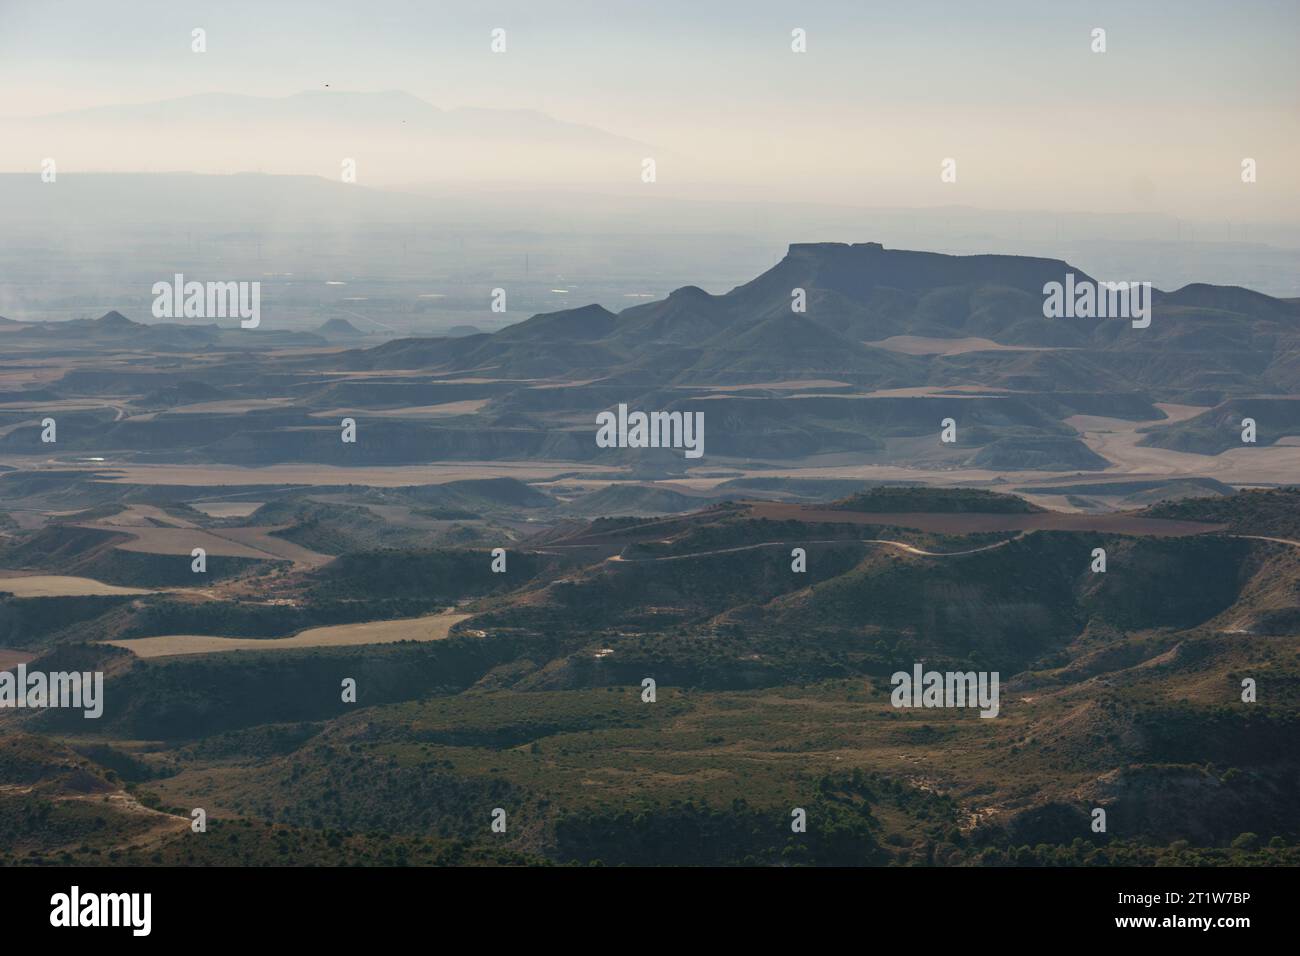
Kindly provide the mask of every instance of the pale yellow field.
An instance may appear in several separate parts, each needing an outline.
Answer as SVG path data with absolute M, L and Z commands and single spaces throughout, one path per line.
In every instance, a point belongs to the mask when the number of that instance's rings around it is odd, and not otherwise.
M 35 655 L 28 652 L 6 649 L 0 649 L 0 670 L 6 670 L 14 668 L 20 663 L 25 664 L 35 659 Z
M 396 487 L 442 483 L 465 479 L 512 477 L 525 481 L 555 477 L 560 474 L 591 467 L 580 462 L 555 460 L 528 462 L 438 462 L 419 465 L 343 467 L 314 464 L 289 464 L 255 467 L 228 465 L 148 465 L 103 463 L 92 469 L 116 482 L 181 486 L 287 484 L 308 485 L 337 485 L 362 484 L 374 487 Z M 26 470 L 48 467 L 56 462 L 31 456 L 3 456 L 0 462 Z M 625 466 L 602 467 L 602 471 L 626 471 Z M 57 462 L 60 468 L 69 468 L 67 463 Z
M 28 576 L 0 576 L 0 592 L 11 593 L 18 598 L 70 596 L 140 595 L 154 593 L 150 590 L 116 586 L 83 577 L 52 575 L 32 575 Z
M 899 335 L 880 340 L 863 342 L 867 346 L 900 353 L 918 355 L 931 354 L 952 355 L 975 351 L 1043 351 L 1058 350 L 1053 348 L 1003 345 L 987 338 L 971 337 L 951 339 L 904 335 Z
M 162 526 L 177 528 L 196 528 L 193 522 L 170 515 L 158 507 L 136 503 L 129 506 L 123 512 L 98 519 L 95 524 L 125 529 L 132 528 L 150 529 Z
M 678 385 L 673 387 L 679 389 L 718 392 L 728 392 L 758 389 L 783 390 L 797 390 L 811 388 L 852 388 L 851 383 L 827 379 L 798 379 L 735 385 Z
M 133 539 L 117 546 L 120 550 L 151 553 L 189 556 L 194 548 L 202 548 L 210 555 L 217 555 L 268 560 L 272 559 L 272 555 L 255 547 L 200 529 L 168 528 L 120 528 L 114 529 L 133 534 Z M 83 527 L 103 527 L 99 525 L 86 525 Z
M 274 408 L 286 405 L 293 400 L 287 398 L 268 398 L 264 399 L 243 399 L 215 401 L 176 406 L 168 410 L 166 414 L 239 413 L 261 409 Z
M 270 533 L 288 526 L 268 526 L 264 527 L 227 528 L 211 532 L 229 541 L 239 543 L 255 549 L 263 555 L 294 562 L 295 566 L 312 568 L 322 566 L 333 560 L 332 556 L 319 553 Z
M 191 507 L 211 517 L 217 518 L 248 517 L 266 502 L 236 501 L 211 501 L 209 502 L 189 502 Z
M 425 617 L 329 626 L 309 629 L 287 638 L 272 639 L 233 638 L 199 635 L 175 635 L 104 642 L 130 651 L 140 658 L 149 658 L 248 650 L 259 651 L 393 643 L 401 641 L 434 641 L 446 638 L 451 627 L 471 616 L 449 609 L 438 614 Z
M 270 533 L 288 526 L 260 526 L 218 529 L 209 531 L 197 528 L 117 526 L 111 530 L 132 534 L 131 540 L 118 545 L 119 550 L 148 553 L 189 556 L 194 548 L 203 548 L 207 554 L 263 560 L 288 560 L 300 567 L 319 567 L 333 560 L 331 556 L 318 553 L 289 541 L 274 536 Z M 79 527 L 104 528 L 102 521 Z
M 479 399 L 442 403 L 433 405 L 404 407 L 383 409 L 355 409 L 340 408 L 311 413 L 309 417 L 332 419 L 351 416 L 362 422 L 365 418 L 413 418 L 418 419 L 473 414 L 488 403 L 490 399 Z

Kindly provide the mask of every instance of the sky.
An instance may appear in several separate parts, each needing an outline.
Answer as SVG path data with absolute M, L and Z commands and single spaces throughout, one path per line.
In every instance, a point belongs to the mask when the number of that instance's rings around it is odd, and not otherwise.
M 575 2 L 245 2 L 0 0 L 0 117 L 25 117 L 213 92 L 279 97 L 309 90 L 405 91 L 441 108 L 529 109 L 650 145 L 659 161 L 657 186 L 676 196 L 908 206 L 971 205 L 989 208 L 1142 212 L 1243 221 L 1300 221 L 1300 3 L 1259 0 L 1108 2 L 796 2 L 683 0 Z M 0 172 L 37 169 L 44 145 L 25 131 L 0 139 Z M 259 168 L 256 143 L 220 154 L 220 172 Z M 123 143 L 115 160 L 150 168 L 147 142 Z M 206 29 L 208 51 L 198 56 L 189 49 L 194 27 Z M 493 28 L 506 29 L 506 53 L 489 51 Z M 1241 161 L 1256 160 L 1258 182 L 1241 183 Z M 806 30 L 807 53 L 791 52 L 791 30 Z M 956 159 L 957 182 L 941 182 L 941 163 Z M 1092 51 L 1094 28 L 1106 30 L 1106 52 Z

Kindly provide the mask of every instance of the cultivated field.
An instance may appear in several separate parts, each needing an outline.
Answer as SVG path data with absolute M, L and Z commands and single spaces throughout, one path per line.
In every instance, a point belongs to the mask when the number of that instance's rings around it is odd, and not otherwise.
M 169 528 L 133 528 L 128 531 L 133 535 L 133 539 L 118 546 L 119 550 L 158 554 L 180 555 L 189 556 L 193 548 L 202 548 L 210 555 L 216 555 L 267 560 L 272 557 L 268 553 L 243 543 L 199 529 Z M 90 524 L 81 527 L 99 528 L 103 526 Z
M 217 653 L 239 650 L 254 650 L 259 651 L 392 643 L 403 641 L 434 641 L 446 638 L 454 625 L 471 616 L 452 610 L 424 617 L 340 625 L 308 629 L 288 638 L 273 639 L 233 638 L 199 635 L 175 635 L 104 642 L 129 650 L 140 658 Z
M 213 518 L 239 518 L 249 516 L 265 503 L 260 501 L 209 501 L 205 502 L 191 502 L 189 506 Z
M 148 553 L 189 556 L 194 548 L 202 548 L 210 555 L 247 558 L 262 560 L 289 560 L 299 567 L 309 568 L 322 566 L 332 560 L 330 556 L 318 553 L 289 541 L 274 536 L 270 533 L 288 526 L 258 526 L 207 531 L 195 528 L 125 526 L 112 529 L 132 534 L 133 539 L 118 546 L 120 550 Z M 103 522 L 80 527 L 103 528 Z
M 27 651 L 0 648 L 0 670 L 7 670 L 15 667 L 21 663 L 28 663 L 37 656 Z
M 488 404 L 489 399 L 479 399 L 443 403 L 432 405 L 376 409 L 368 408 L 362 411 L 356 409 L 339 408 L 310 413 L 310 417 L 316 418 L 339 419 L 343 417 L 368 418 L 403 418 L 420 419 L 473 414 Z
M 97 464 L 93 470 L 109 476 L 106 480 L 134 484 L 179 486 L 246 485 L 266 485 L 339 486 L 353 484 L 375 487 L 399 487 L 484 478 L 511 477 L 524 481 L 549 478 L 590 467 L 582 463 L 566 461 L 501 462 L 480 462 L 467 461 L 414 465 L 363 467 L 344 467 L 314 464 L 290 464 L 255 467 L 228 465 L 146 465 L 113 463 Z M 26 471 L 50 467 L 48 459 L 29 456 L 5 456 L 0 462 Z M 620 466 L 600 469 L 608 472 L 626 470 Z M 60 467 L 71 467 L 71 463 L 63 463 Z
M 78 596 L 138 595 L 153 593 L 151 590 L 117 586 L 82 577 L 55 575 L 31 575 L 27 576 L 0 576 L 0 593 L 9 593 L 19 598 Z
M 153 506 L 141 504 L 132 504 L 123 511 L 97 520 L 95 524 L 117 528 L 142 528 L 151 529 L 159 527 L 190 528 L 196 527 L 193 522 L 166 513 L 163 509 Z
M 952 339 L 905 335 L 899 335 L 876 341 L 863 342 L 866 346 L 912 355 L 953 355 L 979 351 L 1055 351 L 1051 348 L 1004 345 L 986 338 L 970 337 Z
M 1241 446 L 1212 456 L 1139 445 L 1145 435 L 1138 430 L 1152 424 L 1095 416 L 1071 416 L 1064 421 L 1079 431 L 1084 442 L 1094 451 L 1116 465 L 1102 474 L 1129 473 L 1158 474 L 1182 477 L 1192 476 L 1211 477 L 1228 484 L 1247 485 L 1263 485 L 1274 484 L 1300 474 L 1300 447 L 1288 444 L 1268 446 Z M 1207 407 L 1158 403 L 1158 407 L 1170 417 L 1159 425 L 1174 424 L 1206 411 Z

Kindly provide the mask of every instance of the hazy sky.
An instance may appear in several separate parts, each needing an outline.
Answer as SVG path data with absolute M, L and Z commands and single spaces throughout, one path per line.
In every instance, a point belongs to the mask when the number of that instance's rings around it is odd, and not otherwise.
M 282 96 L 305 90 L 408 91 L 437 106 L 533 109 L 651 144 L 662 153 L 659 185 L 678 194 L 924 206 L 957 203 L 990 207 L 1145 211 L 1246 220 L 1300 218 L 1300 4 L 1293 0 L 1094 2 L 794 2 L 677 0 L 574 2 L 313 2 L 0 0 L 0 116 L 30 116 L 91 106 L 150 101 L 206 91 Z M 0 171 L 36 169 L 40 143 L 0 142 Z M 1239 182 L 1242 157 L 1257 159 L 1259 182 L 1248 188 Z M 492 55 L 489 34 L 494 26 L 507 29 L 508 53 Z M 190 52 L 190 30 L 207 29 L 208 53 Z M 940 183 L 940 161 L 957 159 L 958 182 Z M 806 29 L 808 53 L 792 54 L 790 31 Z M 1107 53 L 1090 51 L 1092 28 L 1106 29 Z M 257 168 L 256 144 L 249 144 L 247 161 L 231 160 L 232 170 Z

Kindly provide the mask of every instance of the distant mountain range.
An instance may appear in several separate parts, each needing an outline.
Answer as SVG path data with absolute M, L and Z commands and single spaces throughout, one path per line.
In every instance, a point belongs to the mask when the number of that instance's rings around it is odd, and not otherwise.
M 234 335 L 239 329 L 237 319 L 223 319 L 224 328 L 213 321 L 143 323 L 134 321 L 114 309 L 95 319 L 77 319 L 55 322 L 26 323 L 2 320 L 13 334 L 4 341 L 21 351 L 37 351 L 56 344 L 60 349 L 92 350 L 130 345 L 153 351 L 182 351 L 216 346 L 234 349 L 246 347 L 249 342 Z M 269 337 L 265 344 L 307 346 L 327 344 L 327 335 L 338 337 L 354 337 L 364 335 L 344 320 L 340 320 L 353 331 L 340 333 L 341 326 L 324 323 L 319 334 L 268 329 Z
M 1043 289 L 1047 283 L 1093 279 L 1062 260 L 1000 255 L 958 256 L 887 249 L 879 244 L 794 244 L 774 268 L 721 296 L 690 286 L 616 314 L 598 305 L 539 314 L 494 333 L 390 340 L 374 347 L 322 352 L 319 346 L 354 341 L 357 329 L 334 319 L 312 334 L 276 331 L 273 315 L 257 331 L 175 322 L 145 327 L 114 312 L 93 321 L 6 326 L 5 341 L 15 352 L 83 355 L 63 377 L 44 386 L 53 399 L 116 395 L 137 413 L 61 428 L 61 443 L 162 460 L 215 460 L 254 464 L 291 460 L 356 464 L 350 448 L 328 440 L 322 416 L 346 412 L 366 421 L 367 463 L 548 458 L 681 471 L 682 455 L 668 450 L 597 449 L 592 436 L 596 413 L 622 404 L 647 410 L 707 410 L 709 455 L 728 460 L 790 460 L 845 453 L 882 463 L 993 470 L 1091 471 L 1110 465 L 1067 419 L 1097 415 L 1152 427 L 1140 444 L 1214 455 L 1240 443 L 1233 422 L 1256 417 L 1261 447 L 1300 433 L 1300 304 L 1239 288 L 1195 284 L 1170 292 L 1153 290 L 1149 328 L 1135 328 L 1127 318 L 1045 318 Z M 238 381 L 241 399 L 267 403 L 253 415 L 204 407 L 203 428 L 175 429 L 176 407 L 152 408 L 143 398 L 195 381 L 223 390 Z M 109 345 L 178 356 L 164 367 L 119 362 Z M 27 448 L 36 432 L 24 425 L 0 436 L 0 450 Z M 1201 413 L 1172 424 L 1157 403 L 1201 407 Z M 957 442 L 941 446 L 936 431 L 947 416 L 961 421 Z M 183 357 L 202 350 L 203 363 Z M 806 310 L 794 307 L 801 289 Z
M 734 385 L 826 377 L 875 388 L 976 385 L 990 388 L 1107 393 L 1141 390 L 1162 401 L 1219 399 L 1231 393 L 1300 394 L 1300 304 L 1239 288 L 1196 284 L 1171 292 L 1153 291 L 1151 327 L 1138 330 L 1122 319 L 1048 319 L 1043 316 L 1044 285 L 1074 275 L 1079 282 L 1093 278 L 1062 260 L 998 255 L 960 256 L 886 249 L 879 244 L 793 244 L 783 261 L 754 280 L 717 297 L 695 287 L 680 288 L 663 300 L 630 307 L 616 315 L 597 305 L 539 315 L 495 333 L 449 340 L 403 339 L 338 357 L 338 366 L 353 369 L 429 368 L 445 371 L 490 367 L 495 375 L 601 377 L 606 385 Z M 895 337 L 974 342 L 953 353 L 940 341 L 890 346 Z M 806 312 L 793 311 L 792 290 L 806 290 Z M 1104 276 L 1099 279 L 1130 281 L 1138 277 Z
M 315 90 L 276 98 L 212 92 L 147 103 L 101 106 L 37 117 L 0 117 L 0 136 L 15 142 L 39 144 L 39 155 L 60 159 L 68 170 L 107 172 L 182 170 L 198 172 L 260 171 L 282 173 L 312 172 L 339 181 L 344 159 L 352 159 L 358 184 L 475 180 L 590 183 L 638 180 L 641 158 L 654 152 L 649 146 L 590 126 L 566 122 L 534 110 L 442 109 L 402 91 L 360 92 Z
M 618 145 L 645 146 L 591 126 L 565 122 L 535 110 L 510 110 L 475 108 L 441 109 L 414 95 L 401 91 L 363 92 L 309 90 L 278 98 L 215 92 L 135 104 L 99 106 L 23 119 L 37 124 L 101 124 L 113 127 L 129 124 L 165 123 L 171 125 L 226 123 L 247 124 L 250 128 L 270 123 L 282 131 L 287 124 L 344 125 L 368 130 L 403 126 L 435 132 L 445 136 L 509 140 L 524 137 L 587 146 Z

